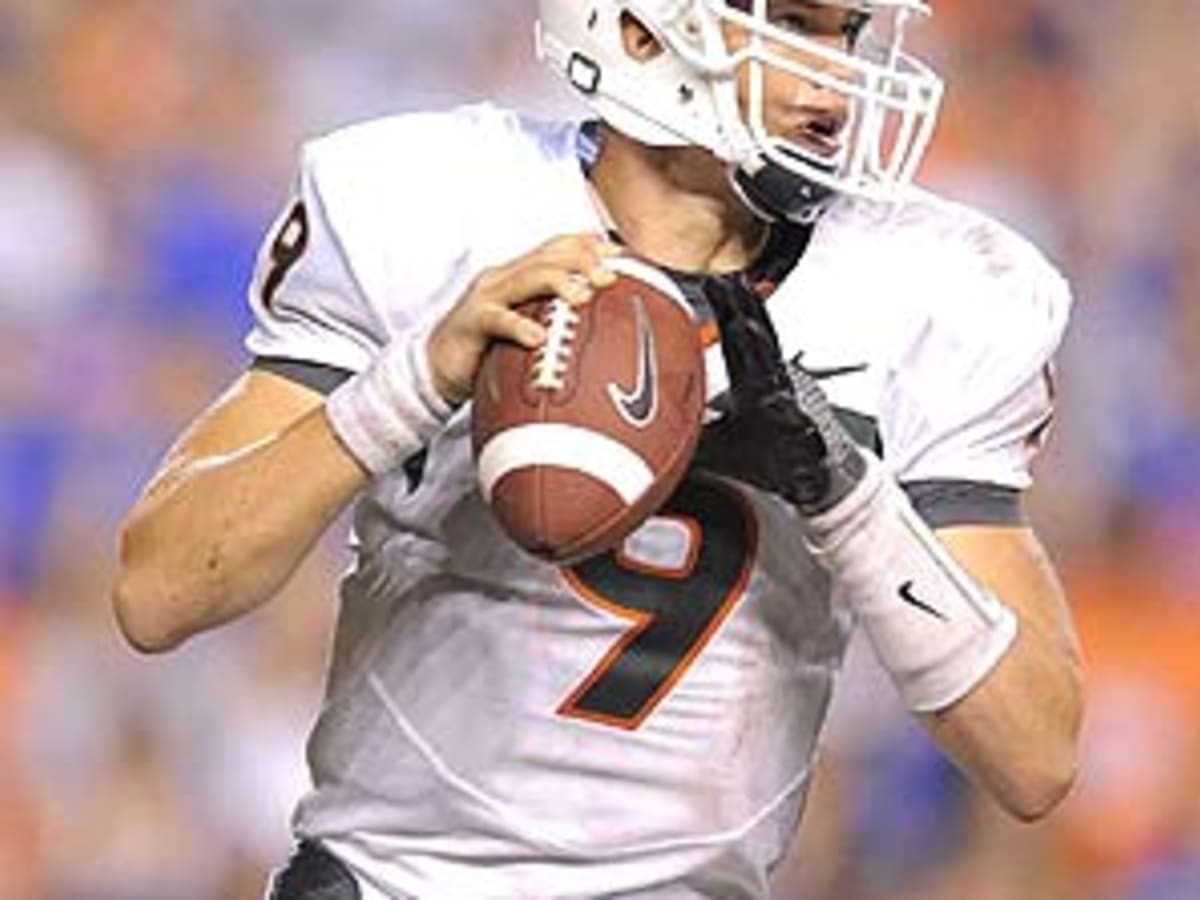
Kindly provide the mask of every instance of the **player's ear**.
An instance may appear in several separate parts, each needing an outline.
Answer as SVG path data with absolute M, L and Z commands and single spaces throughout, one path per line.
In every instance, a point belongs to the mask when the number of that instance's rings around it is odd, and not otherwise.
M 625 51 L 631 58 L 640 62 L 646 62 L 654 58 L 663 52 L 662 45 L 638 19 L 628 12 L 622 12 L 620 19 L 621 31 L 623 44 Z

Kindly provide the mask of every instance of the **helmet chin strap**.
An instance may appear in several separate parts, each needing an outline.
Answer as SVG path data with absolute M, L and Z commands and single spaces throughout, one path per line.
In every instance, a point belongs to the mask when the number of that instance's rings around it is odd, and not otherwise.
M 817 220 L 838 194 L 833 189 L 789 170 L 771 160 L 763 160 L 752 174 L 742 165 L 730 166 L 730 182 L 737 195 L 752 212 L 767 221 L 788 221 L 799 224 L 809 224 Z

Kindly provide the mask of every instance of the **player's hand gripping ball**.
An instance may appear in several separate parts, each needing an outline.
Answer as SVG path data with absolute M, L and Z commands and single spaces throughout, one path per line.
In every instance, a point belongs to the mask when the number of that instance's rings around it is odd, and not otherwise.
M 705 394 L 703 351 L 694 317 L 679 288 L 659 269 L 626 256 L 606 261 L 619 275 L 612 285 L 597 290 L 590 302 L 574 307 L 557 298 L 533 300 L 519 309 L 544 323 L 548 340 L 534 352 L 510 342 L 496 342 L 489 350 L 475 379 L 472 444 L 482 493 L 509 536 L 532 554 L 558 564 L 570 564 L 613 548 L 669 498 L 691 460 L 700 433 Z

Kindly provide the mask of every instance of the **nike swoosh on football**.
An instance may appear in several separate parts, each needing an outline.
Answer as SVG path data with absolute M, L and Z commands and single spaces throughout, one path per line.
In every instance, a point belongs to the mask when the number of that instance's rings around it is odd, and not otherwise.
M 941 620 L 946 621 L 947 617 L 940 611 L 917 598 L 913 592 L 913 581 L 908 580 L 901 585 L 898 591 L 900 598 L 909 604 L 920 610 Z
M 653 334 L 642 298 L 636 295 L 633 299 L 638 335 L 638 361 L 636 379 L 633 390 L 626 390 L 615 382 L 610 382 L 607 386 L 609 396 L 621 416 L 635 428 L 644 428 L 652 421 L 656 413 L 657 399 L 657 366 Z
M 825 380 L 866 371 L 869 367 L 868 362 L 828 367 L 813 368 L 804 365 L 802 361 L 805 351 L 801 350 L 792 358 L 791 363 L 816 380 Z

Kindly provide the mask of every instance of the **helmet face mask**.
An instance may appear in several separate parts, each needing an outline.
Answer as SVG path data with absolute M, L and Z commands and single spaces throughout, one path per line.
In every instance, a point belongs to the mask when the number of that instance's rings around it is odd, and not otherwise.
M 922 0 L 543 0 L 538 32 L 539 54 L 585 94 L 603 120 L 641 142 L 657 146 L 700 145 L 732 165 L 733 183 L 750 206 L 767 217 L 812 220 L 836 193 L 890 201 L 912 180 L 930 138 L 942 95 L 942 81 L 925 65 L 902 49 L 908 20 L 929 13 Z M 665 51 L 648 61 L 633 60 L 625 50 L 621 33 L 623 15 L 638 19 Z M 782 102 L 795 122 L 771 127 L 780 84 L 797 95 Z

